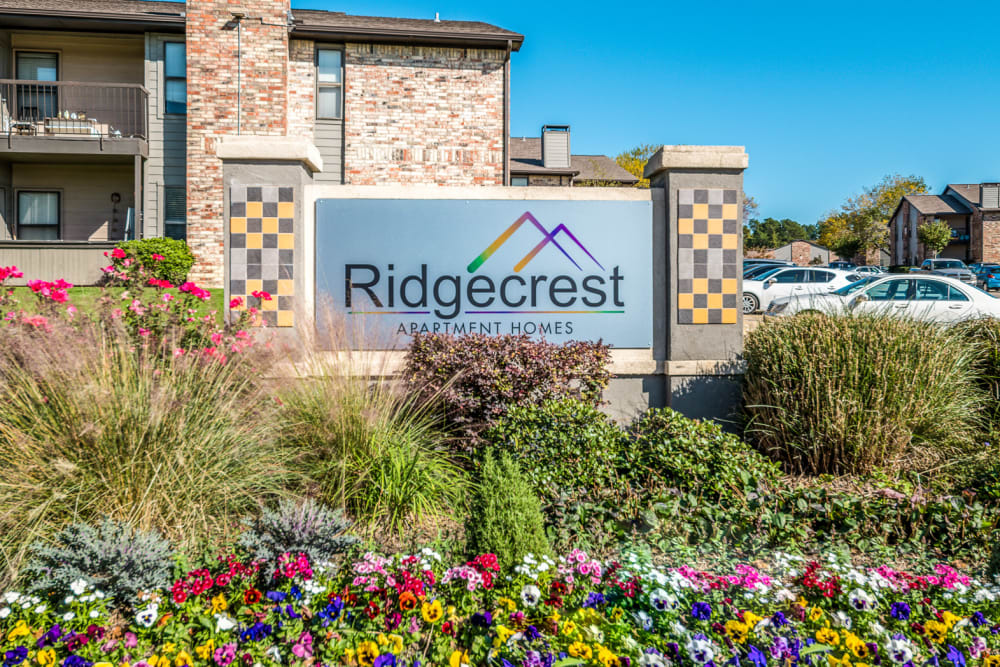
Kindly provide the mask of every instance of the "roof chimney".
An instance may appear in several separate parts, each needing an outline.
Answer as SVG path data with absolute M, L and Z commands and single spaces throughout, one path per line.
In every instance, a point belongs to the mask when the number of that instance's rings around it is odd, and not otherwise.
M 1000 183 L 982 183 L 980 186 L 980 208 L 986 210 L 995 210 L 1000 209 Z
M 557 169 L 570 169 L 570 125 L 545 125 L 542 129 L 541 138 L 543 167 Z
M 440 23 L 440 17 L 439 12 L 436 12 L 435 15 L 434 22 L 439 23 Z

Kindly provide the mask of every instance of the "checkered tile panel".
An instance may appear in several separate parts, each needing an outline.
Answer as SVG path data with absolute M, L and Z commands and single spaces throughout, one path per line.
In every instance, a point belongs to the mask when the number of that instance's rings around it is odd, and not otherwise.
M 294 191 L 293 187 L 259 186 L 234 186 L 230 188 L 229 244 L 230 248 L 229 277 L 230 298 L 243 297 L 247 305 L 259 308 L 262 312 L 264 321 L 268 326 L 289 327 L 294 325 L 294 216 L 295 212 Z M 255 291 L 264 291 L 272 296 L 271 300 L 262 300 L 252 296 Z
M 738 274 L 740 245 L 739 230 L 738 191 L 734 189 L 682 189 L 678 191 L 677 308 L 679 324 L 735 324 L 738 320 Z

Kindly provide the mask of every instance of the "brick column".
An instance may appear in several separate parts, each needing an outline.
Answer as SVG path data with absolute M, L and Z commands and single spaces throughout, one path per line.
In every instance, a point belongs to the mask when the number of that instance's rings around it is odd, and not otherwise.
M 288 60 L 288 21 L 289 0 L 259 0 L 243 5 L 236 0 L 186 0 L 187 83 L 187 202 L 188 242 L 196 258 L 191 280 L 220 288 L 224 281 L 224 195 L 222 163 L 216 153 L 220 137 L 237 134 L 237 31 L 234 26 L 232 11 L 241 6 L 247 7 L 249 15 L 241 20 L 240 135 L 286 135 Z

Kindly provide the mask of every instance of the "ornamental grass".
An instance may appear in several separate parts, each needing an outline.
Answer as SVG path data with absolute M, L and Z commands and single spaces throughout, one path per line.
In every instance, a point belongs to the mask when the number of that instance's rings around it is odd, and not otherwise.
M 263 392 L 259 379 L 262 357 L 250 351 L 233 355 L 225 364 L 217 357 L 193 354 L 173 356 L 147 351 L 122 329 L 80 321 L 70 324 L 53 320 L 48 328 L 0 327 L 0 553 L 5 578 L 13 576 L 32 542 L 48 539 L 66 524 L 75 521 L 93 522 L 103 515 L 139 529 L 157 529 L 181 547 L 190 547 L 207 538 L 224 539 L 243 517 L 271 498 L 283 495 L 290 478 L 273 427 L 276 403 Z
M 957 328 L 888 317 L 803 315 L 766 323 L 746 338 L 744 354 L 748 364 L 743 391 L 748 435 L 764 453 L 782 462 L 790 472 L 812 474 L 868 474 L 875 470 L 923 472 L 964 462 L 974 454 L 983 424 L 981 413 L 988 395 L 980 385 L 979 363 L 983 355 L 979 344 Z

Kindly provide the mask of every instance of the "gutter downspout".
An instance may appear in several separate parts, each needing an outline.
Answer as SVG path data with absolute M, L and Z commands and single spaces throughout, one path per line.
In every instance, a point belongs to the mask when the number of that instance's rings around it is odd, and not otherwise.
M 503 186 L 510 186 L 510 153 L 509 149 L 510 133 L 510 58 L 512 50 L 512 41 L 507 39 L 504 67 L 504 98 L 503 121 Z
M 237 19 L 237 129 L 237 135 L 241 135 L 241 48 L 241 36 L 242 18 Z

